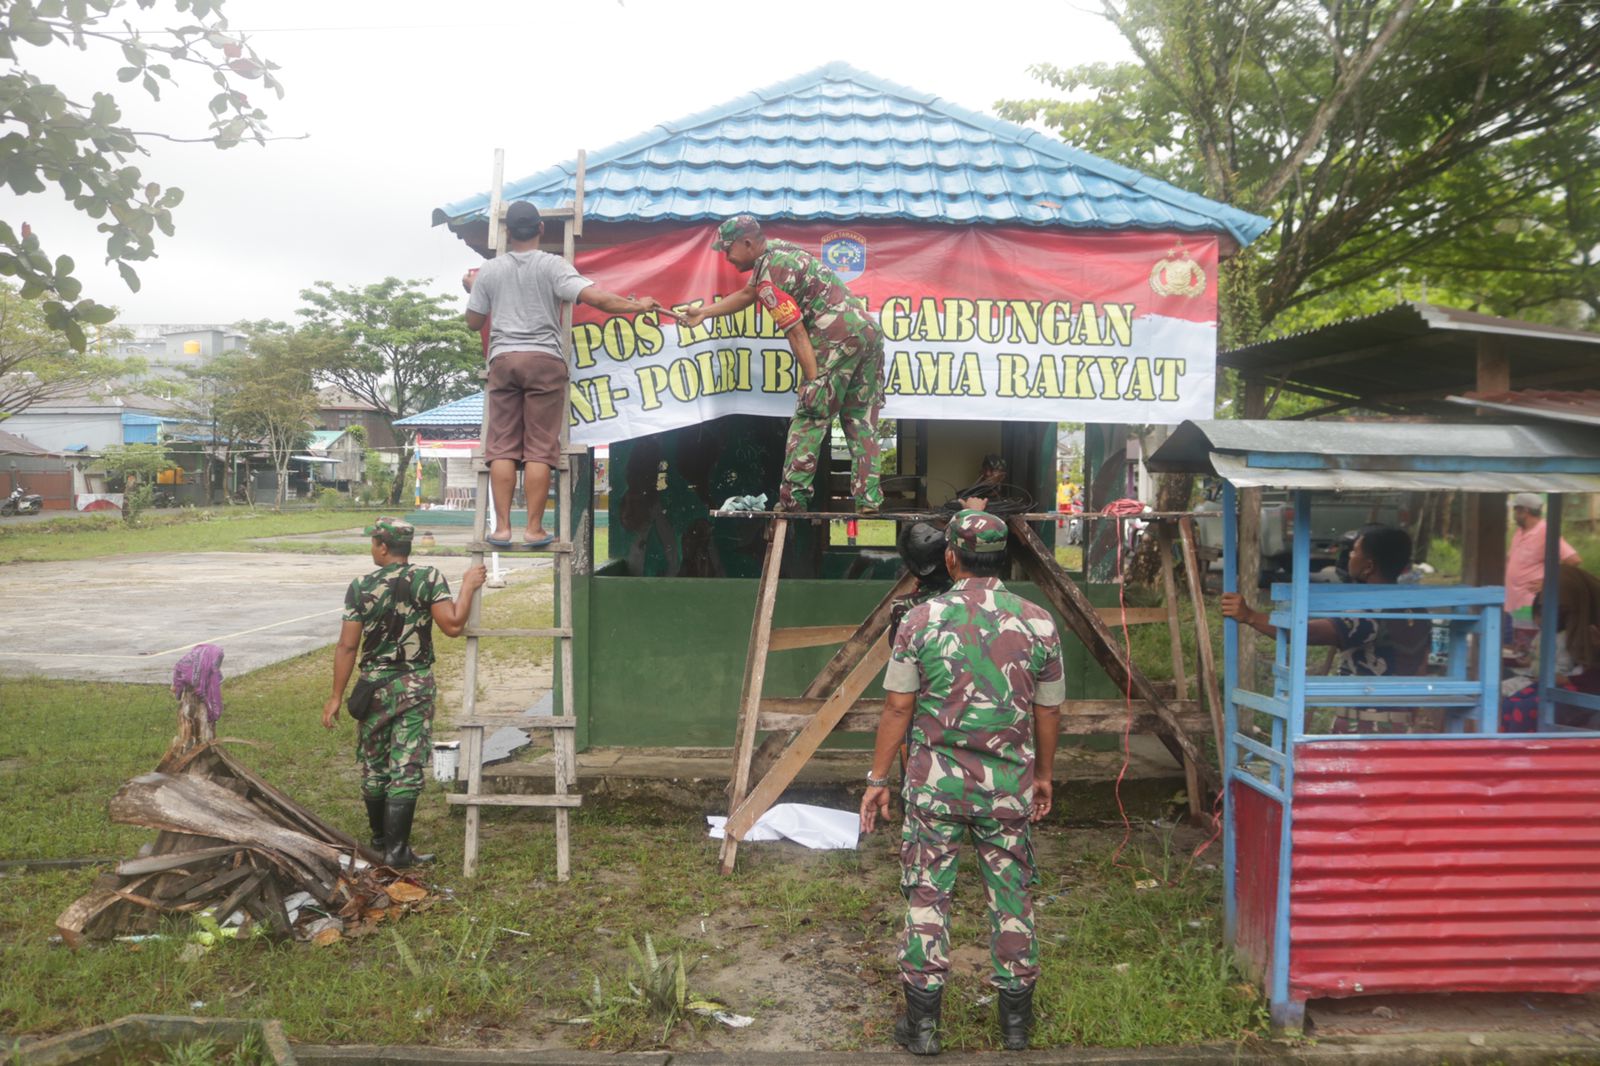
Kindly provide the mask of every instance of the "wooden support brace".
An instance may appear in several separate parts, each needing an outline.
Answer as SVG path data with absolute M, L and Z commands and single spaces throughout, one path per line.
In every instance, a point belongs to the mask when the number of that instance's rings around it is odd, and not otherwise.
M 1181 754 L 1195 766 L 1207 798 L 1219 788 L 1218 775 L 1182 728 L 1181 723 L 1151 682 L 1127 657 L 1084 594 L 1060 567 L 1032 529 L 1023 521 L 1013 517 L 1009 522 L 1012 550 L 1032 579 L 1044 593 L 1069 627 L 1118 688 L 1131 693 L 1148 704 L 1165 727 L 1160 736 L 1172 743 Z
M 736 807 L 725 826 L 726 839 L 740 839 L 779 797 L 887 663 L 890 651 L 886 632 L 878 640 L 794 739 L 748 797 Z M 732 862 L 724 861 L 723 873 L 731 873 Z
M 1215 652 L 1210 630 L 1200 567 L 1196 545 L 1197 540 L 1191 518 L 1185 517 L 1178 522 L 1184 557 L 1184 564 L 1190 599 L 1194 608 L 1201 688 L 1211 719 L 1219 758 L 1225 744 L 1224 710 L 1219 677 L 1216 667 Z
M 770 523 L 767 532 L 769 539 L 758 586 L 746 661 L 734 747 L 735 762 L 730 784 L 730 811 L 743 803 L 750 785 L 761 694 L 770 644 L 772 618 L 788 526 L 785 522 Z M 724 836 L 720 856 L 723 873 L 731 873 L 736 857 L 738 840 L 731 833 Z

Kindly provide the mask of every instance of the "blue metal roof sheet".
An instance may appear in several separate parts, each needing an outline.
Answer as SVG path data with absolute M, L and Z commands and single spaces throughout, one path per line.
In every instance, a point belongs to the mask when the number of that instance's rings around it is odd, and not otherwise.
M 480 425 L 482 420 L 484 393 L 480 391 L 474 394 L 452 401 L 440 406 L 394 421 L 394 426 L 435 426 Z
M 588 156 L 584 209 L 593 221 L 703 221 L 748 212 L 765 219 L 830 220 L 906 220 L 946 223 L 1008 223 L 1075 228 L 1225 232 L 1244 246 L 1265 232 L 1269 220 L 1186 191 L 1007 121 L 996 119 L 835 62 L 724 105 L 668 123 Z M 505 185 L 504 197 L 553 208 L 573 201 L 576 161 L 558 165 Z M 434 209 L 434 225 L 483 218 L 490 196 L 483 193 Z

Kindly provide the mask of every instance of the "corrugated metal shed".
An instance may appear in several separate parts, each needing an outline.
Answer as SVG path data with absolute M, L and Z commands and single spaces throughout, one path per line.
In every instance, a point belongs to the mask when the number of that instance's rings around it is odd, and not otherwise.
M 1600 386 L 1600 333 L 1496 317 L 1424 303 L 1403 303 L 1385 311 L 1219 354 L 1218 366 L 1238 371 L 1245 378 L 1323 399 L 1336 406 L 1357 406 L 1400 411 L 1433 405 L 1477 387 L 1477 357 L 1484 345 L 1495 345 L 1509 360 L 1512 386 L 1520 388 L 1555 385 Z
M 1600 986 L 1600 849 L 1600 777 L 1594 773 L 1600 739 L 1531 737 L 1471 741 L 1344 741 L 1307 744 L 1296 751 L 1292 874 L 1290 976 L 1294 997 L 1441 991 L 1513 991 L 1586 992 Z
M 1337 490 L 1385 488 L 1456 489 L 1469 491 L 1600 492 L 1600 433 L 1574 426 L 1470 425 L 1214 420 L 1183 423 L 1148 460 L 1149 469 L 1159 472 L 1197 472 L 1219 474 L 1237 486 Z
M 671 122 L 587 156 L 585 216 L 597 222 L 703 221 L 748 212 L 764 219 L 906 220 L 942 223 L 1018 224 L 1087 229 L 1216 232 L 1248 245 L 1268 227 L 1268 220 L 1219 203 L 1086 153 L 1025 127 L 988 116 L 835 62 L 712 109 Z M 576 167 L 571 161 L 506 184 L 504 196 L 547 208 L 572 201 Z M 459 224 L 483 218 L 490 197 L 485 192 L 435 209 L 433 224 Z
M 53 456 L 57 454 L 34 444 L 21 436 L 0 430 L 0 454 L 22 456 Z
M 394 421 L 396 427 L 450 426 L 479 426 L 482 420 L 484 392 L 476 393 L 431 409 Z

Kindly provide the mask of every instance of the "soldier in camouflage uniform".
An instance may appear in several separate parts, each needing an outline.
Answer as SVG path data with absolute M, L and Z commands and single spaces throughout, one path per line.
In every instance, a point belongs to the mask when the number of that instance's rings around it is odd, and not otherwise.
M 703 307 L 680 313 L 680 320 L 692 328 L 705 318 L 738 312 L 759 301 L 764 311 L 787 336 L 801 370 L 796 405 L 787 440 L 783 480 L 777 510 L 804 511 L 811 503 L 813 482 L 819 469 L 826 469 L 832 420 L 838 416 L 852 457 L 851 491 L 858 511 L 868 515 L 880 510 L 878 418 L 883 401 L 884 343 L 878 324 L 869 316 L 865 301 L 852 295 L 832 269 L 804 249 L 789 242 L 765 237 L 756 218 L 741 214 L 721 224 L 714 245 L 737 270 L 752 272 L 746 288 Z
M 895 1039 L 916 1054 L 936 1054 L 943 987 L 949 970 L 948 927 L 960 842 L 971 834 L 988 900 L 993 985 L 998 989 L 1000 1030 L 1005 1048 L 1025 1049 L 1032 1022 L 1032 990 L 1038 974 L 1031 895 L 1035 872 L 1029 826 L 1049 813 L 1053 794 L 1050 776 L 1065 689 L 1060 640 L 1048 612 L 1006 590 L 999 577 L 1005 559 L 1006 527 L 1000 518 L 969 508 L 958 513 L 947 528 L 946 566 L 955 583 L 950 591 L 910 610 L 898 632 L 884 680 L 886 699 L 860 816 L 864 832 L 889 815 L 888 776 L 896 750 L 909 725 L 909 747 L 903 792 L 906 811 L 901 850 L 902 886 L 909 906 L 899 960 L 908 1011 L 895 1025 Z
M 465 628 L 474 594 L 486 578 L 484 566 L 470 567 L 463 577 L 460 595 L 452 602 L 447 581 L 437 569 L 408 563 L 414 528 L 398 518 L 382 517 L 366 530 L 376 571 L 353 580 L 346 591 L 341 630 L 335 652 L 332 694 L 323 708 L 323 726 L 333 728 L 359 651 L 360 678 L 353 699 L 367 687 L 371 690 L 370 711 L 358 721 L 357 757 L 362 769 L 362 791 L 373 836 L 372 844 L 392 867 L 412 866 L 432 858 L 412 852 L 408 840 L 430 747 L 435 694 L 432 631 L 435 624 L 448 636 L 458 636 Z

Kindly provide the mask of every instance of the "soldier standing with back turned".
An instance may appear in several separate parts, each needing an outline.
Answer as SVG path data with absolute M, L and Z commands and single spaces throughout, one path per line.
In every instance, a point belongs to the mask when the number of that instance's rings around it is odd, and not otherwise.
M 322 725 L 333 729 L 359 652 L 360 680 L 350 699 L 364 699 L 366 708 L 352 707 L 352 717 L 358 717 L 358 759 L 362 767 L 362 789 L 374 846 L 390 867 L 407 867 L 430 861 L 432 856 L 415 854 L 408 845 L 416 804 L 423 785 L 423 768 L 431 748 L 431 731 L 436 693 L 432 631 L 435 623 L 446 636 L 459 636 L 465 629 L 474 595 L 487 576 L 482 564 L 466 569 L 459 594 L 452 602 L 448 582 L 436 567 L 409 564 L 414 527 L 398 518 L 382 517 L 367 529 L 372 561 L 379 569 L 351 581 L 346 593 L 340 636 L 335 649 L 332 694 L 323 707 Z
M 949 972 L 949 917 L 961 841 L 972 836 L 988 901 L 993 986 L 997 987 L 1000 1031 L 1006 1049 L 1026 1049 L 1033 1018 L 1032 995 L 1038 971 L 1031 892 L 1036 874 L 1029 827 L 1051 811 L 1053 761 L 1065 688 L 1059 636 L 1048 612 L 1008 591 L 1001 581 L 1007 535 L 1003 520 L 978 510 L 962 510 L 948 524 L 945 563 L 954 584 L 949 592 L 912 608 L 899 628 L 883 683 L 887 694 L 860 816 L 864 833 L 889 816 L 888 773 L 909 726 L 909 747 L 903 792 L 906 811 L 901 850 L 902 887 L 909 905 L 899 961 L 907 1010 L 895 1025 L 894 1039 L 916 1054 L 938 1054 L 943 987 Z

